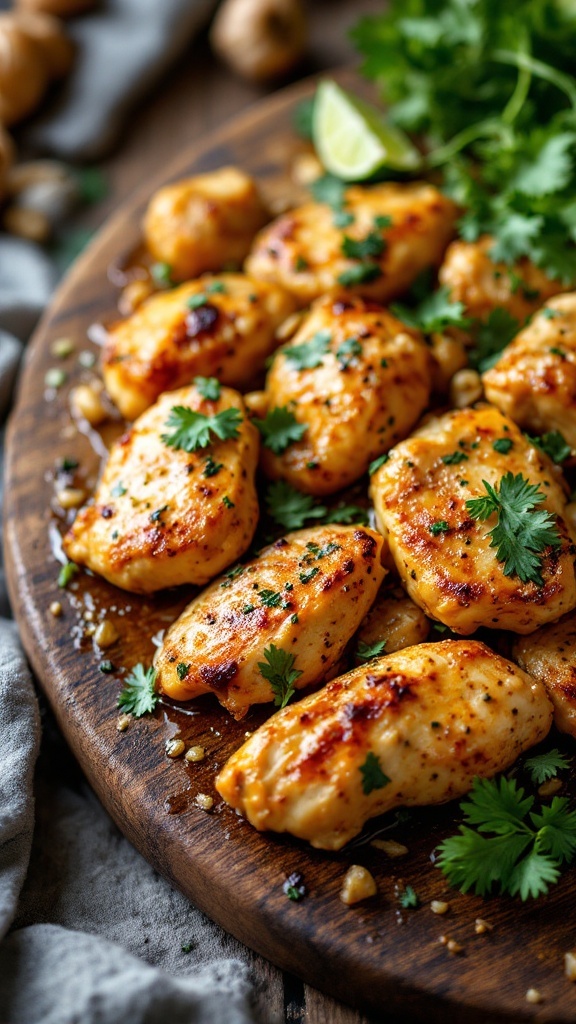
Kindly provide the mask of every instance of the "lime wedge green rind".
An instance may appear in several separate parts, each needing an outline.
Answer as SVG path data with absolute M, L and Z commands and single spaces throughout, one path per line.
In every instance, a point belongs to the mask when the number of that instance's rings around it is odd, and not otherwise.
M 345 181 L 361 181 L 371 177 L 384 168 L 396 171 L 414 171 L 422 164 L 421 155 L 405 134 L 385 121 L 377 109 L 359 98 L 347 92 L 331 80 L 323 80 L 318 87 L 314 104 L 313 125 L 313 140 L 318 155 L 325 169 Z

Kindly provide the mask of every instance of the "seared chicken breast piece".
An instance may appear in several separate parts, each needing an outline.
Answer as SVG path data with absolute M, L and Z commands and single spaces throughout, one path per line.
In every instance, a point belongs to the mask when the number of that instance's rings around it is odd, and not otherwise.
M 529 636 L 517 639 L 513 649 L 513 657 L 526 672 L 544 686 L 554 708 L 554 722 L 559 730 L 576 738 L 576 615 L 572 613 L 563 617 L 557 622 L 544 626 Z
M 295 295 L 302 306 L 328 291 L 344 286 L 363 296 L 384 302 L 406 290 L 419 273 L 428 266 L 438 266 L 453 232 L 457 207 L 434 187 L 425 183 L 407 184 L 386 183 L 367 188 L 356 186 L 346 189 L 343 210 L 336 212 L 327 204 L 311 202 L 283 214 L 259 233 L 246 263 L 247 271 L 260 279 L 280 283 Z
M 307 427 L 301 439 L 275 454 L 264 442 L 262 449 L 262 465 L 267 476 L 287 480 L 302 491 L 317 495 L 331 494 L 350 484 L 366 472 L 371 461 L 408 434 L 427 405 L 431 386 L 431 358 L 421 335 L 407 328 L 383 308 L 362 298 L 333 295 L 317 301 L 291 341 L 277 352 L 267 377 L 266 394 L 268 409 L 287 407 L 298 422 Z
M 194 386 L 163 395 L 112 447 L 92 504 L 80 510 L 63 543 L 66 554 L 73 561 L 96 572 L 118 587 L 138 593 L 148 593 L 185 583 L 203 585 L 241 556 L 250 545 L 260 515 L 254 481 L 258 459 L 259 437 L 248 417 L 240 394 L 222 387 L 218 400 L 205 400 Z M 237 434 L 222 441 L 211 431 L 208 443 L 192 453 L 169 446 L 162 438 L 171 436 L 170 417 L 177 408 L 207 418 L 226 412 L 237 416 L 231 427 Z
M 482 626 L 525 634 L 571 610 L 576 604 L 576 583 L 574 571 L 575 544 L 563 515 L 567 499 L 550 460 L 528 442 L 515 424 L 495 408 L 487 405 L 477 408 L 468 408 L 431 419 L 408 439 L 390 451 L 388 461 L 372 475 L 371 490 L 378 525 L 387 538 L 396 568 L 409 595 L 428 615 L 466 636 Z M 520 475 L 530 484 L 537 485 L 544 499 L 536 508 L 551 513 L 561 541 L 558 546 L 545 546 L 540 557 L 541 586 L 532 581 L 524 582 L 515 574 L 506 575 L 506 561 L 500 561 L 490 533 L 498 523 L 498 512 L 490 512 L 485 519 L 473 518 L 465 502 L 488 495 L 483 481 L 498 489 L 505 474 Z
M 512 265 L 495 261 L 490 257 L 490 251 L 495 244 L 492 236 L 483 236 L 475 242 L 460 240 L 452 242 L 448 248 L 439 271 L 439 283 L 448 288 L 452 301 L 464 303 L 467 316 L 484 322 L 495 309 L 504 309 L 522 325 L 548 299 L 566 289 L 559 280 L 550 278 L 537 266 L 525 257 Z
M 216 271 L 232 263 L 241 264 L 248 252 L 254 236 L 269 218 L 266 209 L 253 179 L 236 167 L 223 167 L 216 171 L 178 181 L 157 191 L 150 200 L 143 222 L 144 237 L 148 249 L 156 260 L 168 264 L 172 279 L 180 282 L 208 271 Z
M 504 350 L 496 364 L 482 376 L 487 398 L 523 428 L 538 434 L 557 430 L 562 433 L 571 447 L 576 448 L 576 292 L 558 295 L 547 304 Z
M 216 377 L 226 385 L 241 387 L 248 384 L 264 366 L 266 358 L 276 346 L 275 330 L 294 309 L 293 299 L 282 288 L 253 280 L 242 274 L 225 273 L 214 277 L 207 276 L 150 297 L 130 316 L 109 326 L 102 356 L 102 371 L 107 391 L 125 418 L 134 420 L 163 392 L 188 384 L 195 376 Z
M 475 776 L 490 777 L 510 766 L 522 752 L 545 737 L 552 722 L 552 709 L 543 686 L 481 643 L 468 640 L 417 645 L 371 662 L 331 681 L 325 688 L 270 717 L 228 761 L 215 782 L 219 794 L 257 829 L 291 833 L 320 849 L 337 850 L 359 833 L 365 821 L 395 807 L 444 803 L 469 791 Z
M 360 627 L 356 636 L 357 649 L 360 645 L 372 646 L 383 642 L 386 649 L 381 652 L 387 655 L 425 641 L 430 631 L 430 622 L 419 606 L 415 604 L 402 588 L 386 580 L 379 592 L 373 605 Z
M 263 550 L 257 558 L 233 569 L 196 597 L 167 633 L 155 660 L 158 688 L 176 700 L 186 700 L 211 691 L 236 718 L 242 718 L 252 703 L 281 702 L 291 689 L 318 684 L 330 677 L 347 643 L 357 629 L 375 597 L 384 575 L 381 559 L 383 537 L 364 527 L 335 525 L 303 530 L 289 534 Z

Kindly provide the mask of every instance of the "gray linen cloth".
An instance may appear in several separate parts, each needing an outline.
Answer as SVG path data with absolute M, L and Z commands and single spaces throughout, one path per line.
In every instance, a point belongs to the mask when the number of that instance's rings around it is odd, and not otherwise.
M 85 783 L 43 705 L 42 750 L 35 775 L 41 732 L 38 698 L 9 611 L 2 574 L 0 584 L 0 1020 L 5 1024 L 150 1024 L 167 1021 L 178 1024 L 247 1024 L 254 1019 L 250 1010 L 249 954 L 160 878 L 119 833 Z M 31 125 L 26 136 L 36 147 L 71 157 L 99 154 L 116 135 L 127 108 L 186 44 L 212 5 L 212 0 L 110 0 L 101 12 L 76 20 L 73 31 L 81 45 L 82 56 L 67 94 L 58 99 L 56 112 Z M 0 235 L 0 424 L 10 407 L 18 364 L 28 335 L 56 285 L 56 271 L 45 255 L 28 242 Z

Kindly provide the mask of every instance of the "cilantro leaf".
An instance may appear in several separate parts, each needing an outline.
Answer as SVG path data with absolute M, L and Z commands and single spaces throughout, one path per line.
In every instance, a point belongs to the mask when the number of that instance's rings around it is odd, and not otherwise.
M 376 789 L 384 788 L 392 781 L 383 771 L 380 764 L 380 758 L 371 751 L 367 755 L 364 764 L 359 767 L 362 778 L 362 788 L 364 795 L 368 795 Z
M 388 453 L 383 453 L 369 464 L 368 472 L 371 477 L 380 467 L 388 462 L 390 457 Z
M 262 604 L 267 607 L 279 607 L 282 602 L 282 597 L 281 593 L 273 591 L 269 589 L 263 589 L 257 592 Z
M 495 513 L 498 517 L 496 526 L 487 534 L 491 537 L 490 547 L 497 548 L 496 554 L 499 561 L 504 563 L 505 576 L 517 575 L 523 583 L 532 582 L 539 586 L 544 586 L 541 570 L 541 557 L 547 547 L 555 548 L 561 546 L 561 538 L 553 514 L 535 507 L 547 498 L 539 489 L 539 485 L 532 484 L 520 474 L 514 475 L 509 471 L 501 480 L 499 486 L 493 487 L 486 481 L 482 481 L 488 495 L 466 501 L 466 509 L 474 519 L 485 520 Z
M 258 662 L 258 668 L 261 675 L 270 683 L 274 696 L 274 706 L 281 708 L 285 707 L 295 692 L 294 684 L 303 672 L 295 668 L 295 655 L 287 652 L 271 643 L 270 647 L 264 649 L 265 662 Z
M 342 370 L 346 370 L 362 352 L 362 345 L 356 337 L 349 337 L 343 341 L 336 351 L 336 355 L 339 365 Z
M 489 315 L 485 321 L 479 324 L 475 333 L 475 344 L 468 354 L 470 365 L 482 373 L 489 369 L 498 359 L 502 351 L 512 340 L 520 329 L 520 323 L 504 308 L 495 308 Z
M 356 523 L 366 525 L 368 522 L 368 514 L 366 509 L 356 505 L 350 505 L 340 504 L 335 508 L 327 511 L 323 519 L 324 524 L 349 524 Z
M 339 210 L 345 205 L 346 199 L 345 197 L 347 185 L 342 180 L 331 174 L 326 174 L 316 179 L 311 185 L 310 189 L 316 202 L 326 204 L 335 210 Z
M 567 801 L 556 797 L 549 807 L 544 806 L 540 815 L 532 811 L 533 797 L 525 797 L 523 789 L 517 787 L 515 781 L 502 778 L 498 781 L 475 778 L 469 799 L 460 805 L 468 823 L 459 826 L 459 833 L 440 844 L 437 864 L 449 880 L 464 892 L 471 890 L 486 897 L 496 885 L 500 892 L 519 896 L 524 901 L 546 893 L 550 885 L 557 882 L 563 862 L 570 863 L 576 855 L 576 812 L 569 810 Z M 468 824 L 476 824 L 477 830 L 470 828 Z
M 159 695 L 155 690 L 157 671 L 152 667 L 146 668 L 139 662 L 127 677 L 123 688 L 118 698 L 117 706 L 138 717 L 153 711 L 159 700 Z
M 150 272 L 153 280 L 156 285 L 160 287 L 169 288 L 173 287 L 175 283 L 172 276 L 172 269 L 171 265 L 165 262 L 157 262 L 151 265 Z
M 201 396 L 207 400 L 216 401 L 220 398 L 221 390 L 220 382 L 215 378 L 207 378 L 199 376 L 194 379 L 194 384 Z
M 559 770 L 570 768 L 570 762 L 555 748 L 541 754 L 530 757 L 524 763 L 524 767 L 530 774 L 531 779 L 533 783 L 538 785 L 543 783 L 552 778 L 557 776 Z
M 309 519 L 321 519 L 327 514 L 327 507 L 320 504 L 316 504 L 312 496 L 303 494 L 284 481 L 278 481 L 270 484 L 267 489 L 265 498 L 267 510 L 277 523 L 288 530 L 296 530 L 302 528 Z
M 572 449 L 560 431 L 553 431 L 544 434 L 539 437 L 535 437 L 527 436 L 530 443 L 541 450 L 552 459 L 553 463 L 560 464 L 571 456 Z
M 393 304 L 390 308 L 392 313 L 409 326 L 416 328 L 427 334 L 441 331 L 451 326 L 464 329 L 470 326 L 471 320 L 465 316 L 465 305 L 459 301 L 452 301 L 448 287 L 442 287 L 426 297 L 415 307 L 411 308 L 401 304 Z
M 386 245 L 385 241 L 378 231 L 374 230 L 367 233 L 366 237 L 359 239 L 355 239 L 347 235 L 343 236 L 341 247 L 342 253 L 347 257 L 352 259 L 361 260 L 378 257 L 384 252 Z
M 345 287 L 351 287 L 374 280 L 382 275 L 382 270 L 378 263 L 369 260 L 365 260 L 354 265 L 346 269 L 338 275 L 337 282 Z
M 322 330 L 315 333 L 309 341 L 293 346 L 287 347 L 282 350 L 285 357 L 299 369 L 313 369 L 319 367 L 323 362 L 323 357 L 330 351 L 331 333 L 326 330 Z
M 197 412 L 186 406 L 174 406 L 171 410 L 165 425 L 173 431 L 160 436 L 166 445 L 189 453 L 208 446 L 215 437 L 224 440 L 239 437 L 239 428 L 243 416 L 238 408 L 228 408 L 214 415 L 207 416 Z
M 365 662 L 377 657 L 384 653 L 387 641 L 386 640 L 378 641 L 370 645 L 360 640 L 358 643 L 355 656 L 358 661 Z
M 417 894 L 411 885 L 406 885 L 404 891 L 400 894 L 399 899 L 400 905 L 405 909 L 416 909 L 420 904 L 420 900 Z
M 261 433 L 264 445 L 276 454 L 281 454 L 293 443 L 301 440 L 307 429 L 307 425 L 299 423 L 287 406 L 273 408 L 263 420 L 255 417 L 252 421 Z

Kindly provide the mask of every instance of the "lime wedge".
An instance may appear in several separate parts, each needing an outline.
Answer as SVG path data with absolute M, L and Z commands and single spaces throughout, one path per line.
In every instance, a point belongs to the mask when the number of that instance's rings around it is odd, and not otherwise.
M 371 105 L 347 92 L 331 80 L 323 80 L 318 87 L 314 104 L 313 125 L 313 140 L 318 155 L 326 170 L 344 180 L 354 181 L 365 180 L 384 168 L 400 171 L 412 171 L 421 164 L 421 156 L 404 133 L 384 121 L 380 112 Z

